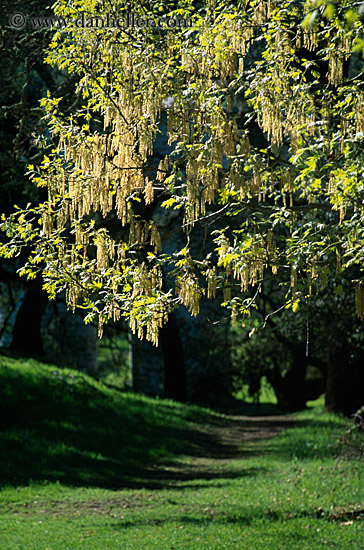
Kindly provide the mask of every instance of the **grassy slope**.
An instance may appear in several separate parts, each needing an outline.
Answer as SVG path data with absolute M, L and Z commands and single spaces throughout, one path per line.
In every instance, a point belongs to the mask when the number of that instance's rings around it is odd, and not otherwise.
M 108 389 L 77 373 L 39 364 L 34 361 L 17 361 L 9 357 L 0 357 L 0 480 L 3 488 L 0 494 L 0 548 L 6 550 L 71 550 L 80 548 L 90 550 L 244 549 L 297 550 L 330 548 L 362 550 L 364 546 L 363 518 L 364 512 L 363 456 L 353 456 L 348 460 L 338 452 L 337 438 L 348 423 L 345 419 L 313 410 L 295 415 L 295 425 L 272 439 L 256 442 L 243 439 L 244 433 L 234 429 L 237 420 L 202 409 L 130 395 Z M 221 441 L 225 439 L 233 442 L 235 452 L 224 458 Z M 243 441 L 236 440 L 241 432 Z
M 15 485 L 26 484 L 31 480 L 58 481 L 70 485 L 116 488 L 135 482 L 136 476 L 144 473 L 158 457 L 182 452 L 198 424 L 215 417 L 209 411 L 191 407 L 186 407 L 167 401 L 160 401 L 112 390 L 75 371 L 42 364 L 32 360 L 17 360 L 9 356 L 0 356 L 0 443 L 2 451 L 0 455 L 0 484 Z

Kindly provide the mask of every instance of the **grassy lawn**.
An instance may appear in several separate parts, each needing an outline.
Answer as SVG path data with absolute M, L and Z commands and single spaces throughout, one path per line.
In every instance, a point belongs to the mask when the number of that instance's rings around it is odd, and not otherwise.
M 250 417 L 240 414 L 226 415 L 193 406 L 178 405 L 169 401 L 155 400 L 110 389 L 76 372 L 40 364 L 32 360 L 18 360 L 3 355 L 0 359 L 0 546 L 1 550 L 84 550 L 125 549 L 192 550 L 223 549 L 316 550 L 331 548 L 346 550 L 364 550 L 364 476 L 363 451 L 358 442 L 342 443 L 345 431 L 351 422 L 340 416 L 323 413 L 320 404 L 304 412 L 286 417 Z

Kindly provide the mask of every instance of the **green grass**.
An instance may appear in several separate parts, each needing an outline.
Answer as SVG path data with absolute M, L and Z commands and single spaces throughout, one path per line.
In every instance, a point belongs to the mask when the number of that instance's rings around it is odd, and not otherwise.
M 97 357 L 98 373 L 103 381 L 120 389 L 130 388 L 131 384 L 129 362 L 129 344 L 127 332 L 116 333 L 108 326 L 102 339 L 98 341 Z
M 249 395 L 249 386 L 246 384 L 242 386 L 242 388 L 235 393 L 235 398 L 242 400 L 247 403 L 256 405 L 258 404 L 263 405 L 267 405 L 277 404 L 277 399 L 274 391 L 272 387 L 265 376 L 261 380 L 261 386 L 259 392 L 253 396 Z
M 339 444 L 337 438 L 343 438 L 350 421 L 340 416 L 324 413 L 319 406 L 293 416 L 294 422 L 288 429 L 269 439 L 255 439 L 251 436 L 269 428 L 271 420 L 231 417 L 196 407 L 155 400 L 111 390 L 73 371 L 0 356 L 1 439 L 0 548 L 6 550 L 125 550 L 174 550 L 260 549 L 319 550 L 328 548 L 362 550 L 364 546 L 364 470 L 362 449 L 355 443 Z

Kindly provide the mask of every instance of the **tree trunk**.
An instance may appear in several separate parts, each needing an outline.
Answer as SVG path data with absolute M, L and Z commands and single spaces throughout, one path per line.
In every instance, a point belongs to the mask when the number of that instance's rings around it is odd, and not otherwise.
M 292 355 L 291 365 L 286 375 L 282 377 L 279 366 L 276 364 L 274 369 L 266 375 L 275 392 L 280 410 L 295 411 L 306 409 L 306 401 L 319 397 L 324 390 L 324 385 L 323 380 L 307 380 L 306 377 L 308 365 L 317 365 L 318 361 L 314 358 L 307 357 L 305 353 L 305 344 L 299 345 L 291 346 L 290 351 Z
M 334 353 L 330 353 L 328 360 L 327 378 L 326 382 L 325 399 L 325 404 L 327 409 L 331 411 L 339 411 L 341 398 L 340 394 L 342 390 L 340 383 L 340 372 L 339 374 L 340 367 Z
M 44 352 L 40 328 L 41 318 L 48 301 L 46 293 L 42 289 L 41 280 L 37 279 L 29 283 L 27 292 L 17 315 L 13 331 L 11 346 L 12 349 L 35 356 L 42 356 Z
M 172 314 L 166 324 L 160 331 L 160 339 L 164 363 L 164 393 L 165 397 L 184 402 L 187 398 L 187 381 L 186 368 L 183 350 L 178 328 L 174 315 Z
M 338 338 L 336 344 L 332 343 L 328 362 L 328 366 L 326 386 L 326 408 L 331 411 L 342 412 L 347 415 L 351 415 L 364 404 L 364 353 L 357 352 L 356 357 L 352 358 L 353 352 L 349 344 L 344 338 L 341 342 Z
M 306 406 L 305 383 L 304 375 L 301 368 L 292 368 L 286 375 L 285 377 L 282 377 L 279 372 L 272 372 L 268 373 L 267 378 L 269 382 L 272 386 L 276 395 L 277 399 L 278 408 L 283 411 L 296 411 L 303 410 Z

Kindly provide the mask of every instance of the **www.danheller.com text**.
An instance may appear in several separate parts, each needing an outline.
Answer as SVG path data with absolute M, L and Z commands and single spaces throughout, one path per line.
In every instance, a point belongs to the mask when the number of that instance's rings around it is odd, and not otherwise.
M 192 21 L 181 16 L 173 17 L 163 16 L 165 17 L 143 17 L 128 11 L 123 17 L 118 17 L 108 13 L 103 16 L 89 16 L 87 13 L 81 12 L 78 17 L 72 18 L 57 16 L 29 16 L 28 19 L 33 29 L 37 29 L 45 27 L 57 27 L 64 28 L 68 26 L 72 26 L 80 28 L 134 28 L 141 29 L 145 28 L 166 29 L 180 29 L 192 27 Z M 21 28 L 25 26 L 27 17 L 22 14 L 18 13 L 13 15 L 9 19 L 11 25 L 15 28 Z

